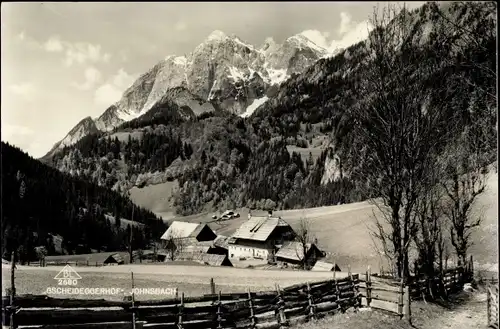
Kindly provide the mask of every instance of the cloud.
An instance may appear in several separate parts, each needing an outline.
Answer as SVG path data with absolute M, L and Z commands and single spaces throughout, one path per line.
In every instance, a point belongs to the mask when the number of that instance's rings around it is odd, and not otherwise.
M 344 12 L 341 12 L 340 14 L 341 22 L 340 20 L 340 25 L 338 33 L 341 35 L 345 34 L 345 33 L 350 31 L 351 25 L 352 24 L 350 15 Z
M 94 87 L 100 80 L 102 75 L 100 71 L 93 67 L 89 67 L 85 70 L 84 74 L 85 80 L 83 83 L 79 83 L 73 82 L 72 85 L 78 89 L 83 90 L 88 90 Z
M 4 140 L 8 140 L 10 139 L 14 136 L 26 136 L 33 135 L 34 131 L 28 127 L 19 125 L 13 124 L 2 123 L 1 128 L 1 139 Z
M 73 43 L 62 40 L 57 36 L 52 36 L 43 45 L 43 49 L 48 52 L 64 53 L 64 65 L 69 67 L 75 63 L 80 64 L 84 64 L 88 62 L 94 63 L 103 62 L 109 62 L 112 55 L 101 50 L 101 45 L 84 42 L 77 42 Z
M 330 32 L 321 32 L 317 30 L 307 30 L 300 33 L 308 38 L 319 46 L 329 50 L 330 54 L 336 50 L 348 47 L 367 38 L 368 34 L 371 29 L 371 26 L 368 21 L 357 22 L 353 22 L 351 16 L 344 12 L 340 12 L 340 22 L 336 34 L 339 36 L 335 39 L 330 38 Z
M 66 48 L 64 64 L 67 66 L 71 66 L 74 63 L 83 64 L 87 62 L 91 62 L 95 63 L 100 62 L 109 62 L 111 56 L 109 53 L 105 53 L 101 52 L 101 46 L 88 43 L 76 43 L 74 44 L 67 44 Z
M 346 48 L 363 40 L 368 37 L 369 32 L 372 28 L 371 24 L 367 21 L 357 22 L 353 22 L 351 17 L 348 13 L 342 12 L 340 14 L 340 22 L 338 30 L 338 34 L 340 38 L 336 40 L 332 40 L 330 46 L 330 50 L 334 51 L 333 50 L 342 48 Z
M 116 102 L 121 98 L 123 93 L 127 88 L 131 86 L 136 79 L 136 77 L 127 73 L 124 69 L 120 69 L 109 81 L 98 88 L 95 93 L 94 98 L 95 103 L 100 106 L 106 107 Z
M 14 94 L 17 95 L 21 96 L 27 99 L 27 100 L 31 100 L 35 96 L 37 91 L 34 85 L 30 83 L 23 83 L 19 84 L 14 84 L 9 86 L 9 91 Z
M 25 32 L 23 31 L 21 32 L 17 35 L 17 37 L 20 41 L 24 41 L 26 37 Z
M 179 21 L 175 24 L 174 29 L 177 31 L 183 31 L 187 28 L 187 24 L 183 21 Z
M 64 49 L 63 45 L 61 41 L 58 36 L 54 36 L 50 38 L 49 39 L 43 46 L 44 48 L 47 52 L 62 52 Z
M 300 33 L 305 36 L 315 43 L 317 45 L 326 49 L 327 48 L 329 47 L 329 42 L 327 41 L 330 34 L 329 32 L 321 32 L 317 30 L 307 30 Z

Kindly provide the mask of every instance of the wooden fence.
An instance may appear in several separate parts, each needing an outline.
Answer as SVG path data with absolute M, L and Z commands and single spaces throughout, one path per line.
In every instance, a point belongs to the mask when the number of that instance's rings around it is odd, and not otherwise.
M 410 293 L 412 299 L 424 299 L 430 296 L 443 296 L 445 297 L 451 294 L 462 290 L 466 282 L 471 282 L 473 278 L 473 273 L 468 268 L 458 267 L 444 271 L 444 273 L 431 278 L 427 277 L 413 277 L 410 284 Z
M 132 294 L 132 300 L 122 301 L 60 299 L 43 296 L 16 296 L 12 305 L 8 297 L 3 297 L 3 326 L 14 324 L 18 327 L 42 325 L 46 328 L 137 328 L 145 327 L 164 328 L 278 328 L 296 323 L 305 322 L 310 319 L 345 311 L 351 308 L 356 311 L 361 305 L 361 296 L 359 290 L 359 275 L 350 274 L 350 277 L 319 282 L 294 285 L 281 289 L 277 284 L 275 291 L 252 292 L 223 294 L 222 292 L 196 297 L 184 297 L 183 293 L 175 298 L 163 300 L 135 301 Z
M 488 327 L 498 329 L 499 327 L 499 310 L 498 305 L 499 301 L 498 296 L 499 298 L 499 289 L 498 284 L 489 284 L 487 288 L 487 323 Z

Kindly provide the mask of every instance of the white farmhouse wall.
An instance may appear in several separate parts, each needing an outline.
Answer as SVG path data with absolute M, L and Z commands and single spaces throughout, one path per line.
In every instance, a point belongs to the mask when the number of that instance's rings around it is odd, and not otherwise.
M 229 245 L 229 250 L 228 248 L 230 258 L 238 258 L 243 257 L 248 258 L 259 257 L 265 259 L 270 255 L 272 251 L 264 248 L 253 247 L 242 245 Z

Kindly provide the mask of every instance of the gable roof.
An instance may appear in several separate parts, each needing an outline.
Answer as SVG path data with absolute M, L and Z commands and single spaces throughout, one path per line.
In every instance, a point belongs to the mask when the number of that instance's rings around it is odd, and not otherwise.
M 161 239 L 166 240 L 173 238 L 185 238 L 192 237 L 193 232 L 197 234 L 202 230 L 199 227 L 207 224 L 204 224 L 189 223 L 185 222 L 175 221 L 171 223 L 171 224 L 164 234 L 162 235 Z
M 194 261 L 207 264 L 213 266 L 220 266 L 224 264 L 232 265 L 226 255 L 211 254 L 201 253 L 190 253 L 184 252 L 178 254 L 176 258 L 178 260 L 190 261 Z
M 276 257 L 293 260 L 299 261 L 303 259 L 304 257 L 304 253 L 303 246 L 301 242 L 293 241 L 286 241 L 276 254 Z M 305 245 L 308 253 L 311 248 L 317 248 L 314 244 L 309 243 Z
M 260 241 L 266 241 L 269 237 L 276 227 L 283 226 L 287 226 L 291 228 L 290 225 L 280 218 L 263 216 L 253 217 L 243 223 L 233 235 L 232 238 L 242 239 L 246 239 Z
M 216 239 L 213 241 L 214 245 L 214 246 L 226 249 L 228 249 L 228 246 L 230 238 L 226 236 L 222 235 L 218 235 Z
M 96 262 L 100 264 L 104 263 L 108 258 L 112 256 L 116 260 L 120 259 L 125 262 L 128 262 L 129 257 L 127 252 L 101 252 L 101 253 L 69 255 L 46 256 L 44 260 L 48 263 L 64 263 L 66 262 L 71 263 L 75 262 L 82 263 L 89 262 L 89 264 L 96 263 Z
M 311 271 L 333 271 L 334 269 L 334 264 L 327 262 L 321 261 L 317 261 Z M 335 271 L 341 271 L 341 270 L 339 266 L 335 264 Z

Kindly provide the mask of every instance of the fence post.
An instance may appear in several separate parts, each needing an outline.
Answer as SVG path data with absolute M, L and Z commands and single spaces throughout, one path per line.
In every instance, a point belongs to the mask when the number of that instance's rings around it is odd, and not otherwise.
M 371 277 L 370 266 L 368 266 L 368 268 L 366 272 L 366 295 L 367 307 L 370 307 L 371 301 L 371 291 L 372 293 L 371 284 Z
M 307 291 L 308 297 L 307 295 L 308 300 L 309 310 L 308 317 L 309 319 L 314 318 L 315 318 L 315 307 L 312 295 L 311 294 L 311 290 L 309 282 L 307 282 Z
M 132 321 L 133 329 L 137 328 L 136 327 L 136 320 L 135 305 L 134 282 L 133 272 L 131 272 L 131 277 L 132 295 Z
M 211 277 L 210 282 L 211 294 L 214 295 L 216 294 L 215 289 L 215 285 L 213 277 L 212 279 Z
M 404 298 L 404 279 L 401 279 L 400 288 L 399 286 L 398 304 L 398 314 L 402 320 L 403 316 Z
M 407 322 L 411 325 L 411 303 L 410 290 L 410 286 L 407 285 L 405 288 L 404 295 L 404 316 Z
M 487 287 L 487 325 L 489 328 L 491 321 L 491 301 L 490 303 L 491 297 L 491 293 L 489 285 Z
M 10 303 L 9 309 L 10 315 L 10 328 L 13 329 L 17 328 L 15 324 L 15 315 L 17 311 L 17 309 L 15 305 L 15 296 L 16 292 L 15 285 L 15 252 L 13 251 L 11 255 L 11 282 Z
M 354 277 L 352 273 L 351 272 L 350 278 L 353 289 L 355 296 L 355 300 L 356 302 L 354 306 L 354 312 L 358 312 L 361 302 L 359 291 L 359 274 L 356 274 Z
M 280 328 L 284 326 L 284 327 L 288 327 L 288 322 L 284 311 L 285 309 L 285 304 L 280 288 L 278 284 L 275 284 L 278 296 L 277 306 L 278 308 L 278 323 L 280 326 Z
M 255 328 L 256 324 L 254 311 L 253 302 L 250 290 L 250 288 L 247 288 L 248 299 L 249 303 L 250 315 L 251 324 L 251 328 Z
M 334 283 L 336 299 L 337 306 L 337 310 L 338 309 L 342 308 L 340 306 L 339 299 L 340 301 L 340 294 L 338 286 L 338 282 L 336 277 L 336 273 L 334 270 L 333 275 Z
M 222 329 L 222 314 L 223 314 L 222 310 L 221 291 L 219 291 L 218 296 L 218 300 L 217 305 L 218 303 L 217 314 L 217 320 L 218 324 L 217 329 Z
M 177 325 L 178 329 L 183 329 L 183 317 L 184 299 L 184 292 L 182 292 L 181 295 L 181 302 L 178 309 L 179 310 L 178 315 L 178 321 Z

